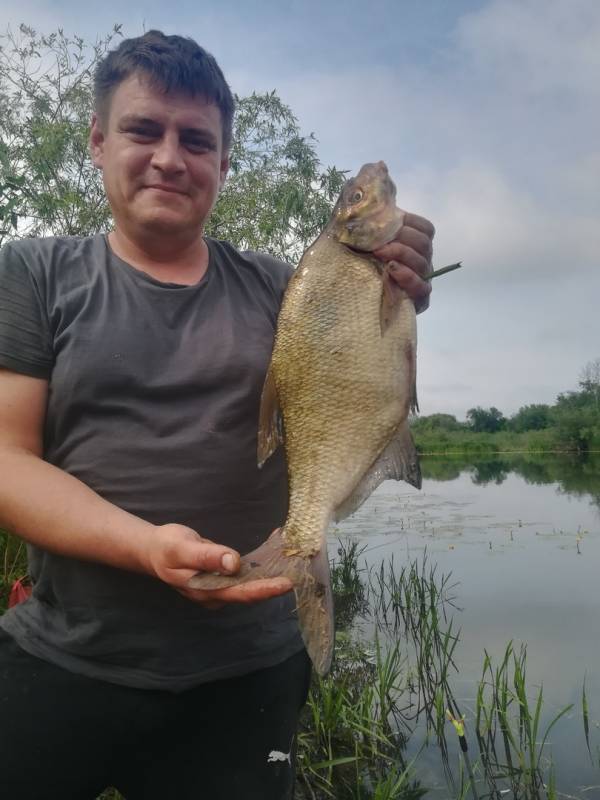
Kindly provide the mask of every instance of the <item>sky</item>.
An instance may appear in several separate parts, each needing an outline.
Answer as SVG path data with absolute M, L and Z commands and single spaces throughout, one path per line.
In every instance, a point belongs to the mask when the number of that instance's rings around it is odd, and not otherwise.
M 600 0 L 264 0 L 219 0 L 166 2 L 130 0 L 125 4 L 109 0 L 83 9 L 79 0 L 3 0 L 0 6 L 0 31 L 25 23 L 46 34 L 59 27 L 93 41 L 119 23 L 127 37 L 151 28 L 192 37 L 217 57 L 233 90 L 241 95 L 274 89 L 295 114 L 304 134 L 315 133 L 320 161 L 355 174 L 363 163 L 384 159 L 396 184 L 398 205 L 429 218 L 436 227 L 434 267 L 462 260 L 463 269 L 435 280 L 430 309 L 419 316 L 418 395 L 422 415 L 446 411 L 464 420 L 468 408 L 497 406 L 507 417 L 529 403 L 553 403 L 560 392 L 576 389 L 584 365 L 600 356 Z

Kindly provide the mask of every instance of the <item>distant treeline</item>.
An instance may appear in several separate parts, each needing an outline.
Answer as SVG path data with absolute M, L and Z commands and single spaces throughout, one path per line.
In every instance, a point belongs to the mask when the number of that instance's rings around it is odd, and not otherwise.
M 554 405 L 534 404 L 523 406 L 514 415 L 507 417 L 496 407 L 487 408 L 475 407 L 468 410 L 465 422 L 458 421 L 454 415 L 441 413 L 413 418 L 410 423 L 419 452 L 497 452 L 515 450 L 551 450 L 585 452 L 600 449 L 600 358 L 587 364 L 583 370 L 578 390 L 569 391 L 559 394 Z

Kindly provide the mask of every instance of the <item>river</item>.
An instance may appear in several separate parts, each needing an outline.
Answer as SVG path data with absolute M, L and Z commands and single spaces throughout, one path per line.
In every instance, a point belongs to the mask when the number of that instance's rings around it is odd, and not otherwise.
M 423 481 L 421 492 L 403 483 L 384 482 L 354 516 L 339 524 L 331 534 L 330 551 L 335 554 L 338 538 L 356 540 L 362 545 L 365 566 L 375 566 L 392 555 L 398 567 L 425 556 L 441 575 L 451 573 L 457 609 L 450 609 L 461 637 L 455 652 L 456 669 L 449 680 L 461 711 L 466 714 L 472 761 L 477 762 L 477 748 L 470 719 L 486 650 L 498 664 L 509 642 L 527 645 L 527 693 L 533 701 L 543 684 L 543 724 L 547 724 L 565 705 L 574 706 L 552 729 L 544 754 L 552 757 L 559 791 L 580 798 L 600 798 L 600 455 L 580 459 L 515 455 L 492 459 L 470 460 L 446 457 L 422 457 Z M 420 726 L 409 740 L 408 756 L 416 756 L 416 776 L 432 790 L 427 797 L 454 798 L 443 772 L 439 749 L 434 740 L 421 751 L 425 730 Z M 585 740 L 582 709 L 584 679 L 589 707 L 591 757 Z M 450 765 L 458 775 L 459 753 L 449 729 L 447 733 L 450 750 Z

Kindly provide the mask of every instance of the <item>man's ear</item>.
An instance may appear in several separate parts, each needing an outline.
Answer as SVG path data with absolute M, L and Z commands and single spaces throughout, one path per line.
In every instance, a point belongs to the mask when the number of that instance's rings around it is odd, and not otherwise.
M 225 152 L 222 156 L 220 164 L 220 170 L 219 191 L 223 188 L 227 175 L 229 168 L 230 162 L 229 157 L 229 153 Z
M 92 117 L 90 130 L 89 145 L 91 159 L 94 166 L 100 169 L 103 167 L 104 133 L 97 113 L 94 113 Z

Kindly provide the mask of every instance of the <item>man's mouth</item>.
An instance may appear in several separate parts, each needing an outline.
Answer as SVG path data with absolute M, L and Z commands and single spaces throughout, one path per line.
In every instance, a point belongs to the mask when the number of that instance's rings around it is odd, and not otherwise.
M 170 193 L 183 195 L 185 192 L 178 188 L 173 186 L 161 184 L 154 184 L 146 187 L 146 188 L 153 189 Z

